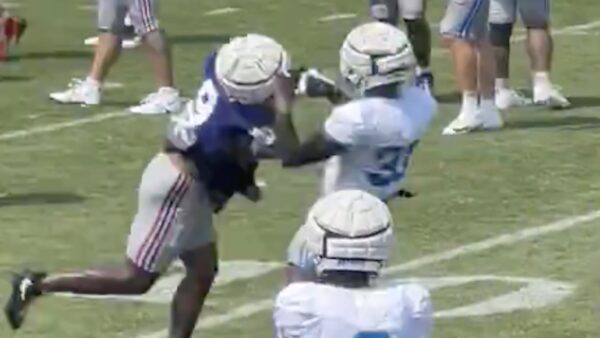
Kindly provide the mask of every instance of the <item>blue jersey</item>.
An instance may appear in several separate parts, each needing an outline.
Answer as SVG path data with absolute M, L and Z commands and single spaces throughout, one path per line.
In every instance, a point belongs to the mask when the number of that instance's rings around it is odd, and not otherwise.
M 244 105 L 230 100 L 218 82 L 215 75 L 215 64 L 216 54 L 213 53 L 206 58 L 204 65 L 204 79 L 194 100 L 189 102 L 183 112 L 172 117 L 168 137 L 172 144 L 179 148 L 185 156 L 193 161 L 199 173 L 199 177 L 210 191 L 216 191 L 230 198 L 234 193 L 243 191 L 250 185 L 254 185 L 254 172 L 257 166 L 258 162 L 252 150 L 252 144 L 254 140 L 255 130 L 272 124 L 275 115 L 261 105 Z

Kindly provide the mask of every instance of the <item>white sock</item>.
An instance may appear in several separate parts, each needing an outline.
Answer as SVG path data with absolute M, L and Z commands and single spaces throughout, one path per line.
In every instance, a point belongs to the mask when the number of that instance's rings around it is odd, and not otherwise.
M 419 75 L 423 74 L 424 73 L 431 73 L 429 67 L 423 67 L 417 66 L 416 69 L 416 74 Z
M 464 112 L 473 112 L 477 110 L 478 106 L 478 96 L 476 92 L 466 91 L 467 92 L 463 92 L 462 98 L 462 102 L 461 113 Z
M 484 111 L 493 111 L 497 109 L 493 98 L 482 98 L 480 105 L 481 110 Z
M 508 89 L 509 87 L 509 82 L 507 78 L 496 78 L 495 81 L 495 89 L 497 90 Z
M 548 72 L 535 72 L 533 75 L 533 82 L 534 88 L 538 88 L 540 90 L 547 90 L 551 89 L 552 85 L 549 74 Z
M 173 87 L 163 86 L 158 89 L 158 92 L 163 94 L 178 95 L 179 95 L 179 91 L 175 88 Z
M 97 80 L 89 76 L 88 76 L 85 81 L 87 84 L 95 88 L 100 88 L 102 84 Z

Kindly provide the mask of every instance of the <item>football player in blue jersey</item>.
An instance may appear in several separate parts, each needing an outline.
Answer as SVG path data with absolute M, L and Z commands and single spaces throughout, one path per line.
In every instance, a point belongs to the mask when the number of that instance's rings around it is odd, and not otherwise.
M 172 302 L 169 338 L 189 338 L 217 272 L 217 249 L 211 215 L 222 208 L 231 196 L 239 192 L 255 202 L 260 198 L 260 192 L 254 183 L 254 171 L 258 165 L 257 151 L 273 141 L 273 136 L 262 128 L 272 125 L 275 117 L 276 100 L 274 94 L 279 82 L 289 75 L 289 58 L 282 46 L 269 37 L 251 34 L 233 39 L 205 60 L 204 79 L 194 100 L 187 103 L 183 112 L 172 116 L 163 149 L 148 164 L 142 176 L 138 196 L 138 209 L 131 226 L 124 263 L 114 268 L 85 271 L 71 274 L 51 274 L 28 270 L 14 276 L 11 294 L 5 309 L 10 326 L 17 329 L 22 325 L 26 310 L 32 301 L 43 295 L 59 292 L 100 295 L 113 294 L 144 294 L 174 259 L 181 259 L 186 269 L 186 274 L 177 289 Z

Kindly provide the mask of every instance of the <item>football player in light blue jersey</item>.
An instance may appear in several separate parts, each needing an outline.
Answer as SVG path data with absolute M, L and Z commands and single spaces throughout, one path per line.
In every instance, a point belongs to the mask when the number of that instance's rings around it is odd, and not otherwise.
M 356 93 L 356 98 L 333 108 L 322 129 L 315 132 L 306 141 L 300 142 L 294 127 L 291 114 L 284 109 L 278 116 L 275 131 L 277 138 L 276 147 L 285 167 L 294 167 L 326 160 L 320 189 L 323 195 L 339 190 L 350 189 L 364 190 L 384 200 L 388 200 L 396 196 L 405 177 L 410 158 L 419 140 L 423 135 L 436 111 L 437 105 L 427 86 L 414 85 L 416 62 L 411 45 L 403 32 L 394 26 L 378 22 L 371 22 L 357 27 L 348 34 L 340 50 L 340 71 L 347 90 Z M 304 79 L 314 80 L 318 75 L 305 74 Z M 291 110 L 293 97 L 286 101 Z M 299 87 L 302 94 L 302 80 Z
M 288 268 L 290 284 L 281 291 L 276 298 L 273 316 L 275 336 L 280 338 L 426 338 L 430 336 L 433 324 L 433 312 L 429 293 L 423 286 L 411 283 L 379 288 L 373 285 L 387 261 L 392 250 L 394 224 L 388 208 L 380 199 L 360 190 L 340 190 L 319 199 L 310 210 L 304 223 L 293 240 L 288 253 Z

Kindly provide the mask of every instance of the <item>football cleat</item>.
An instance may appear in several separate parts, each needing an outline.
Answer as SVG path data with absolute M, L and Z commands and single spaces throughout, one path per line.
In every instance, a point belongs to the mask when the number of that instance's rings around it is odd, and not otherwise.
M 13 330 L 19 329 L 22 325 L 24 321 L 27 308 L 30 303 L 36 298 L 42 295 L 39 284 L 46 276 L 46 274 L 42 272 L 36 272 L 25 270 L 25 271 L 14 276 L 12 282 L 12 291 L 8 301 L 5 307 L 5 314 L 10 325 Z
M 67 90 L 59 92 L 54 92 L 49 95 L 51 99 L 57 102 L 66 104 L 73 103 L 88 105 L 97 105 L 100 103 L 101 95 L 101 88 L 92 84 L 85 80 L 77 79 L 72 79 L 68 86 Z
M 553 109 L 564 109 L 568 108 L 572 105 L 568 100 L 560 91 L 557 87 L 553 87 L 546 89 L 534 88 L 534 103 L 537 105 L 543 105 Z
M 474 113 L 467 113 L 461 112 L 457 118 L 456 118 L 443 130 L 442 135 L 457 135 L 464 134 L 476 131 L 493 130 L 501 128 L 503 124 L 502 118 L 500 114 L 497 110 L 492 110 L 486 111 L 479 109 Z
M 183 102 L 176 89 L 167 87 L 162 87 L 156 92 L 150 94 L 143 99 L 140 104 L 129 108 L 129 112 L 136 114 L 150 115 L 155 114 L 160 114 L 175 113 L 181 110 Z
M 534 102 L 531 99 L 524 96 L 516 90 L 508 88 L 501 89 L 497 89 L 495 95 L 495 103 L 498 109 L 504 110 L 513 107 L 521 107 L 530 105 Z

